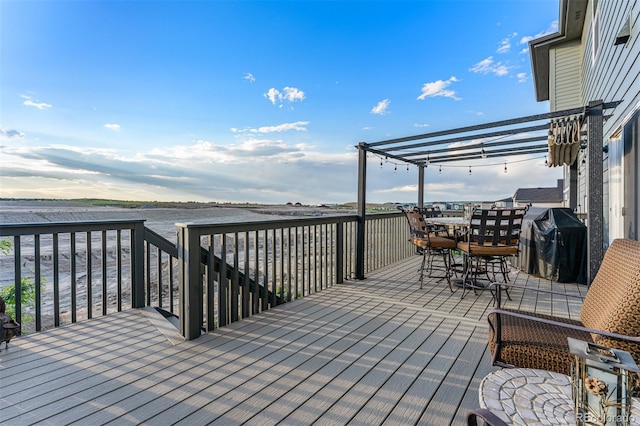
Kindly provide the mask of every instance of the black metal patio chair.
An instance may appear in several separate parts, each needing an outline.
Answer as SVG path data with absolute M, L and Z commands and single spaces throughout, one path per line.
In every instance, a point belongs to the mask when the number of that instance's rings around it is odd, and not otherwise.
M 488 209 L 473 208 L 465 239 L 457 243 L 457 247 L 465 257 L 465 266 L 462 281 L 462 299 L 468 290 L 472 290 L 477 294 L 476 290 L 488 288 L 478 279 L 481 273 L 487 274 L 488 281 L 496 281 L 494 267 L 498 267 L 504 281 L 508 282 L 508 269 L 507 258 L 518 254 L 519 246 L 519 240 L 522 223 L 528 207 Z M 488 276 L 490 267 L 493 273 L 493 278 Z
M 451 238 L 446 227 L 430 224 L 426 222 L 420 208 L 415 208 L 411 210 L 402 210 L 408 222 L 410 230 L 410 242 L 416 246 L 418 251 L 423 257 L 420 269 L 420 288 L 423 288 L 425 269 L 427 269 L 428 276 L 431 277 L 434 269 L 440 269 L 444 271 L 447 282 L 451 291 L 454 292 L 451 283 L 451 250 L 456 249 L 456 243 L 455 239 Z M 442 256 L 443 268 L 434 268 L 434 257 Z

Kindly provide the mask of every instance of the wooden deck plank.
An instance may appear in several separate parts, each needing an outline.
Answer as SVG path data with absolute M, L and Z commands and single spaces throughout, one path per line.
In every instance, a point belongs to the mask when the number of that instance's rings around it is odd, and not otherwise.
M 394 374 L 406 360 L 433 332 L 431 327 L 425 327 L 431 317 L 423 312 L 414 312 L 411 318 L 399 329 L 401 334 L 397 335 L 398 341 L 391 341 L 385 339 L 384 344 L 380 345 L 367 357 L 353 363 L 346 369 L 334 378 L 322 380 L 322 386 L 319 386 L 311 392 L 307 392 L 307 383 L 300 384 L 291 390 L 290 404 L 286 405 L 290 410 L 280 410 L 280 404 L 271 406 L 265 413 L 271 418 L 282 419 L 284 424 L 292 424 L 309 423 L 318 420 L 322 415 L 323 423 L 330 423 L 338 419 L 349 420 L 378 388 Z M 299 397 L 299 392 L 304 392 L 303 398 Z M 436 327 L 443 320 L 437 320 Z
M 136 397 L 135 401 L 119 399 L 115 401 L 107 394 L 103 403 L 124 405 L 125 411 L 123 417 L 117 416 L 110 417 L 97 413 L 84 420 L 104 422 L 114 420 L 116 423 L 129 420 L 135 423 L 170 409 L 177 410 L 184 408 L 181 404 L 184 400 L 195 396 L 191 384 L 197 380 L 199 387 L 205 387 L 226 379 L 264 356 L 276 351 L 275 345 L 280 340 L 294 341 L 299 333 L 313 335 L 313 329 L 330 326 L 332 322 L 340 320 L 339 316 L 331 316 L 330 311 L 342 306 L 339 302 L 332 305 L 311 303 L 312 298 L 304 299 L 294 307 L 306 313 L 294 322 L 295 327 L 288 327 L 276 322 L 265 325 L 256 320 L 250 330 L 239 326 L 240 331 L 233 333 L 228 327 L 209 334 L 211 341 L 204 345 L 202 353 L 190 354 L 188 358 L 179 360 L 169 371 L 153 364 L 148 366 L 153 370 L 145 382 L 137 383 L 137 389 L 159 389 L 160 392 L 146 394 L 142 397 Z M 352 315 L 358 315 L 358 309 L 356 305 Z M 218 386 L 217 390 L 223 393 L 225 389 Z M 188 376 L 181 373 L 189 370 Z M 215 347 L 214 353 L 209 349 Z M 291 314 L 290 318 L 297 317 Z
M 370 400 L 363 406 L 352 420 L 355 424 L 382 424 L 392 412 L 398 413 L 405 423 L 413 424 L 420 416 L 445 376 L 464 347 L 465 332 L 474 327 L 456 322 L 445 328 L 440 328 L 435 331 L 436 335 L 440 335 L 445 340 L 443 345 L 434 350 L 430 345 L 422 345 L 385 384 L 379 388 Z
M 295 401 L 284 397 L 291 389 L 297 386 L 304 392 L 312 394 L 339 374 L 351 366 L 359 363 L 361 358 L 368 356 L 373 359 L 371 352 L 382 348 L 381 342 L 398 329 L 396 318 L 401 321 L 407 320 L 407 314 L 402 312 L 400 308 L 394 307 L 379 316 L 383 321 L 370 321 L 358 331 L 360 340 L 340 338 L 345 348 L 340 353 L 331 353 L 340 347 L 337 341 L 334 347 L 329 347 L 329 357 L 322 351 L 316 354 L 300 353 L 299 355 L 304 362 L 294 367 L 290 361 L 277 366 L 270 373 L 269 384 L 257 393 L 245 399 L 241 406 L 236 404 L 233 409 L 216 419 L 216 423 L 223 424 L 234 423 L 244 419 L 250 419 L 260 414 L 260 424 L 265 424 L 268 418 L 263 411 L 269 405 L 276 403 L 280 410 L 282 400 L 295 405 Z M 185 419 L 185 424 L 191 424 L 191 417 Z M 234 398 L 229 393 L 225 398 Z M 288 374 L 293 370 L 295 374 Z
M 484 355 L 487 351 L 487 330 L 477 326 L 471 334 L 464 348 L 438 389 L 436 393 L 429 403 L 429 410 L 425 410 L 420 419 L 420 424 L 452 424 L 458 409 L 467 391 L 471 386 L 471 382 Z M 402 420 L 393 414 L 387 419 L 391 423 Z
M 215 410 L 216 415 L 224 415 L 228 411 L 236 408 L 241 403 L 243 413 L 241 417 L 235 419 L 250 417 L 251 407 L 259 407 L 267 402 L 272 402 L 276 397 L 262 391 L 288 371 L 294 369 L 304 377 L 319 369 L 333 358 L 344 351 L 351 349 L 357 342 L 354 337 L 371 329 L 379 327 L 385 313 L 392 314 L 380 306 L 371 312 L 373 318 L 369 317 L 369 313 L 356 315 L 348 321 L 352 330 L 342 338 L 343 333 L 328 333 L 324 330 L 319 330 L 318 336 L 309 337 L 314 340 L 296 352 L 285 350 L 279 350 L 274 352 L 273 356 L 258 360 L 246 369 L 242 379 L 232 382 L 233 386 L 228 392 L 219 392 L 219 385 L 198 394 L 205 406 L 203 410 L 184 420 L 189 424 L 198 423 L 198 417 L 205 416 L 211 420 L 216 418 L 205 408 L 210 407 Z M 232 421 L 234 417 L 224 416 L 226 422 Z M 260 391 L 259 398 L 249 399 Z M 172 414 L 164 412 L 163 417 Z M 224 378 L 223 384 L 230 380 Z
M 102 356 L 107 348 L 111 348 L 112 354 L 101 357 L 101 363 L 109 362 L 121 354 L 117 351 L 126 350 L 132 351 L 136 348 L 131 346 L 129 342 L 122 342 L 111 333 L 105 333 L 82 341 L 82 344 L 66 345 L 62 340 L 59 348 L 54 352 L 50 349 L 49 354 L 45 355 L 48 362 L 45 364 L 32 361 L 25 367 L 31 367 L 18 374 L 11 374 L 12 369 L 8 368 L 10 375 L 2 377 L 3 385 L 8 386 L 17 382 L 21 383 L 24 389 L 29 388 L 30 383 L 41 384 L 63 377 L 67 377 L 71 371 L 77 369 L 89 369 L 95 367 L 94 356 Z M 137 329 L 130 333 L 126 338 L 137 342 L 138 347 L 152 344 L 149 342 L 143 342 L 143 337 L 151 331 L 151 327 Z M 75 356 L 79 354 L 82 357 L 76 360 Z
M 463 424 L 467 411 L 477 407 L 477 386 L 483 376 L 494 370 L 488 353 L 486 312 L 494 306 L 488 290 L 460 298 L 460 291 L 451 293 L 446 281 L 426 277 L 423 290 L 418 283 L 420 255 L 371 273 L 366 280 L 349 282 L 224 327 L 190 342 L 172 340 L 146 311 L 130 310 L 15 339 L 8 350 L 0 351 L 0 380 L 2 384 L 0 419 L 15 426 L 40 422 L 51 424 L 261 424 L 393 424 Z M 526 308 L 570 316 L 578 316 L 580 303 L 565 297 L 542 298 L 514 289 L 511 301 L 504 301 L 505 307 Z M 550 288 L 550 282 L 521 273 L 516 281 L 532 288 Z M 587 286 L 553 283 L 556 290 L 583 294 Z
M 456 414 L 451 424 L 460 425 L 466 424 L 466 418 L 471 408 L 475 408 L 479 407 L 478 389 L 481 381 L 486 375 L 499 369 L 499 368 L 491 365 L 491 353 L 486 349 L 482 354 L 482 358 L 477 365 L 474 373 L 470 380 L 469 384 L 464 395 L 460 401 Z

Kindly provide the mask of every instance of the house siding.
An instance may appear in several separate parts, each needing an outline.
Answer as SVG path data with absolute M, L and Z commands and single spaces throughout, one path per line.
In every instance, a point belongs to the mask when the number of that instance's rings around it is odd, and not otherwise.
M 552 69 L 550 85 L 550 104 L 551 110 L 557 110 L 568 109 L 578 107 L 584 104 L 582 97 L 581 54 L 582 54 L 580 42 L 576 41 L 572 43 L 558 47 L 550 50 L 550 68 Z
M 612 115 L 604 121 L 603 140 L 597 149 L 607 146 L 609 152 L 603 156 L 604 162 L 604 194 L 607 198 L 604 203 L 609 242 L 616 238 L 633 236 L 627 232 L 629 222 L 638 223 L 638 206 L 625 206 L 620 194 L 630 191 L 637 191 L 636 187 L 637 183 L 630 180 L 627 176 L 636 176 L 640 166 L 635 158 L 632 162 L 622 160 L 624 152 L 619 146 L 620 131 L 629 120 L 640 108 L 640 0 L 599 0 L 595 17 L 592 12 L 593 2 L 589 2 L 579 47 L 580 75 L 580 103 L 584 105 L 593 100 L 614 101 L 623 101 L 613 110 L 609 110 L 604 113 Z M 568 65 L 569 58 L 565 63 L 558 58 L 567 50 L 566 55 L 576 59 L 568 53 L 576 46 L 571 42 L 555 48 L 553 53 L 556 57 L 555 62 L 550 58 L 551 72 L 556 78 L 550 77 L 550 85 L 555 84 L 555 106 L 552 102 L 552 109 L 563 109 L 571 106 L 563 103 L 566 98 L 565 90 L 575 90 L 575 83 L 563 79 L 565 71 L 561 65 Z M 582 159 L 586 152 L 581 152 L 578 158 L 578 213 L 585 212 L 588 200 L 586 164 L 582 164 Z M 631 22 L 631 37 L 625 44 L 614 45 L 616 36 L 629 15 Z M 595 37 L 593 21 L 598 20 L 599 36 Z M 565 182 L 569 183 L 569 167 L 565 166 L 564 172 Z M 633 212 L 634 217 L 624 217 L 622 213 L 623 209 Z M 623 165 L 636 171 L 624 170 Z M 598 45 L 594 47 L 594 40 L 598 40 Z M 596 148 L 592 144 L 588 149 Z
M 586 16 L 583 34 L 585 53 L 583 59 L 584 98 L 590 100 L 623 101 L 614 111 L 611 118 L 605 121 L 603 132 L 604 138 L 601 145 L 613 148 L 615 136 L 640 106 L 640 42 L 638 33 L 640 10 L 640 0 L 600 0 L 598 4 L 597 18 L 600 22 L 600 44 L 593 60 L 591 51 L 594 38 L 591 13 Z M 620 149 L 610 149 L 608 159 L 605 155 L 605 192 L 609 197 L 605 201 L 607 220 L 609 241 L 621 237 L 638 237 L 634 235 L 627 235 L 624 221 L 637 223 L 638 210 L 626 205 L 626 210 L 634 214 L 635 218 L 629 217 L 625 218 L 622 214 L 624 203 L 619 194 L 629 190 L 636 191 L 634 183 L 622 177 L 625 172 L 620 167 L 610 166 L 623 163 L 621 157 L 625 153 Z M 632 26 L 631 38 L 624 44 L 614 45 L 616 36 L 629 15 Z M 638 171 L 640 166 L 636 163 L 626 165 Z

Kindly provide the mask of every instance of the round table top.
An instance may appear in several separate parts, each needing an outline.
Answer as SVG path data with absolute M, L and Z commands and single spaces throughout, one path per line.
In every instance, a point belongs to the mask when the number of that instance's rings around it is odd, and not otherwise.
M 482 381 L 479 388 L 479 402 L 481 407 L 491 411 L 507 423 L 515 425 L 576 425 L 570 378 L 563 374 L 542 370 L 523 368 L 506 368 L 487 375 Z M 631 416 L 631 423 L 635 425 L 640 424 L 640 401 L 634 398 Z

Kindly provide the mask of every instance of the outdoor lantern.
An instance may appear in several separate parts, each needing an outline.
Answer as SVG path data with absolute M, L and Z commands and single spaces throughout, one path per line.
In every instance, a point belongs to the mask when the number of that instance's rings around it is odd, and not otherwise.
M 575 361 L 572 367 L 572 395 L 575 405 L 576 424 L 580 426 L 587 425 L 630 425 L 631 417 L 631 391 L 634 384 L 630 374 L 640 372 L 636 363 L 628 352 L 574 339 L 568 338 L 570 352 L 575 356 Z

